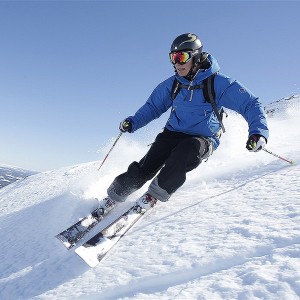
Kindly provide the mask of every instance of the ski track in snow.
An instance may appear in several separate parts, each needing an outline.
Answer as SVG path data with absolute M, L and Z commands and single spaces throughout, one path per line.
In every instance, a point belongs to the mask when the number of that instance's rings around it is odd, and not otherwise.
M 222 146 L 208 161 L 189 174 L 186 184 L 166 203 L 160 203 L 128 233 L 96 268 L 91 269 L 71 250 L 67 251 L 54 236 L 94 208 L 98 202 L 93 198 L 105 196 L 105 190 L 115 176 L 126 169 L 129 162 L 142 156 L 147 149 L 134 141 L 122 140 L 101 172 L 96 172 L 100 162 L 95 162 L 33 175 L 0 189 L 0 228 L 2 243 L 0 254 L 0 299 L 186 299 L 275 299 L 300 299 L 300 164 L 290 166 L 266 153 L 248 153 L 244 148 L 246 125 L 236 128 L 235 124 L 242 121 L 238 116 L 231 116 L 234 122 L 225 125 L 228 132 L 222 139 Z M 295 129 L 299 119 L 299 113 L 293 116 L 270 119 L 271 137 L 267 148 L 300 162 L 299 132 Z M 129 207 L 135 199 L 145 191 L 146 186 L 123 203 L 119 205 L 106 222 L 115 215 L 119 215 Z M 129 145 L 133 151 L 125 160 L 122 148 Z M 92 236 L 93 230 L 85 240 Z M 105 226 L 105 222 L 98 229 Z

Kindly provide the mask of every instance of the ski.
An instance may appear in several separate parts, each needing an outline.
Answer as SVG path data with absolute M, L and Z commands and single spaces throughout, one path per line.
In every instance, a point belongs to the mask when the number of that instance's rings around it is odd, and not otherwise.
M 125 235 L 127 231 L 135 225 L 142 217 L 146 212 L 153 208 L 156 203 L 156 199 L 152 198 L 149 194 L 150 197 L 145 197 L 140 200 L 134 205 L 130 208 L 124 213 L 113 221 L 106 227 L 95 235 L 85 243 L 81 246 L 76 249 L 75 252 L 91 267 L 95 267 L 105 256 L 112 247 Z M 142 203 L 142 206 L 140 201 L 146 204 L 146 208 Z
M 105 208 L 100 208 L 98 207 L 86 216 L 81 219 L 77 222 L 72 225 L 68 228 L 56 235 L 56 238 L 58 238 L 68 250 L 75 246 L 79 241 L 83 238 L 115 207 L 115 202 L 110 199 L 105 203 Z M 103 201 L 107 200 L 105 198 Z

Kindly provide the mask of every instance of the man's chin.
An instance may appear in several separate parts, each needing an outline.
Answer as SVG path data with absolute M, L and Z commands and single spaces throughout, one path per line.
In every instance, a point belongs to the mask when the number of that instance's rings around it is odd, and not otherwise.
M 177 71 L 178 75 L 183 77 L 187 75 L 188 72 L 184 71 L 183 72 L 181 71 Z

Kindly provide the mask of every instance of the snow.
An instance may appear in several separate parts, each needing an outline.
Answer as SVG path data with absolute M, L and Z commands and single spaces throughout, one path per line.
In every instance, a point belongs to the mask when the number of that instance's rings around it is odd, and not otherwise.
M 135 135 L 123 135 L 101 170 L 97 171 L 101 161 L 35 174 L 0 189 L 0 230 L 1 234 L 0 267 L 0 299 L 189 299 L 300 299 L 300 168 L 298 163 L 291 165 L 265 152 L 250 153 L 244 148 L 247 137 L 247 127 L 243 118 L 231 113 L 225 121 L 226 133 L 222 138 L 221 145 L 211 158 L 189 174 L 185 185 L 178 190 L 167 203 L 160 203 L 147 215 L 115 246 L 98 266 L 92 269 L 72 250 L 67 250 L 54 236 L 97 206 L 96 197 L 104 197 L 106 189 L 115 176 L 124 171 L 131 161 L 140 159 L 147 150 L 146 143 L 135 140 Z M 300 134 L 298 129 L 300 110 L 294 106 L 268 118 L 270 136 L 267 149 L 299 163 L 300 157 Z M 126 210 L 147 189 L 146 184 L 140 191 L 135 193 L 124 203 L 118 206 L 96 230 L 105 226 L 105 222 Z M 102 158 L 107 153 L 113 142 L 109 142 L 102 150 Z M 93 230 L 85 240 L 92 236 Z

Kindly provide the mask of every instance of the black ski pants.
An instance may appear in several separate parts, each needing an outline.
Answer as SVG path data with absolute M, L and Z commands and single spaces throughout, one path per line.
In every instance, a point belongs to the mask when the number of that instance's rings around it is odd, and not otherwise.
M 212 151 L 211 141 L 203 137 L 187 135 L 183 133 L 175 132 L 164 129 L 164 131 L 158 135 L 145 156 L 138 162 L 134 162 L 130 164 L 126 172 L 116 177 L 109 189 L 113 191 L 120 198 L 116 201 L 124 201 L 129 195 L 143 186 L 146 182 L 154 177 L 158 172 L 157 179 L 157 185 L 169 195 L 173 194 L 186 180 L 186 173 L 196 168 L 201 162 L 204 157 L 208 157 Z

